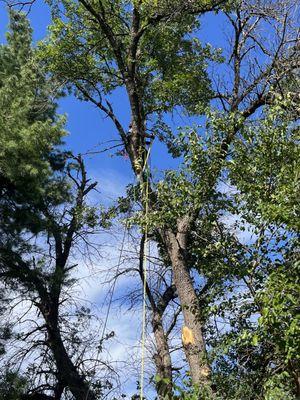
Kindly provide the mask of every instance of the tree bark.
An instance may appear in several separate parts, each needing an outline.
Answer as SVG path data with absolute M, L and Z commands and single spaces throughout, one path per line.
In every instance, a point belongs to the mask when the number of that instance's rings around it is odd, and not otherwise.
M 191 277 L 185 254 L 187 243 L 187 232 L 188 230 L 186 225 L 187 221 L 183 219 L 178 225 L 178 231 L 176 235 L 174 232 L 169 231 L 162 233 L 172 265 L 174 282 L 181 303 L 185 326 L 190 333 L 190 337 L 188 341 L 183 340 L 184 351 L 187 359 L 193 384 L 200 386 L 207 385 L 209 388 L 211 371 L 207 359 L 207 357 L 201 322 L 200 308 L 198 300 Z
M 172 364 L 168 342 L 164 329 L 162 321 L 162 316 L 157 312 L 153 312 L 152 319 L 152 326 L 156 344 L 156 353 L 154 356 L 154 360 L 156 367 L 157 374 L 159 378 L 156 384 L 156 388 L 159 400 L 165 399 L 163 400 L 172 399 Z
M 70 391 L 76 400 L 96 400 L 96 397 L 86 380 L 79 373 L 77 369 L 70 358 L 67 352 L 62 339 L 60 333 L 57 322 L 51 318 L 51 315 L 44 315 L 47 322 L 48 342 L 50 348 L 52 352 L 57 367 L 58 373 L 59 378 L 65 386 L 67 386 Z
M 144 263 L 146 239 L 146 235 L 144 233 L 140 243 L 139 266 L 139 273 L 142 281 L 146 288 L 146 294 L 148 298 L 152 312 L 152 317 L 151 322 L 156 345 L 156 352 L 153 357 L 156 368 L 156 374 L 158 378 L 156 381 L 156 388 L 159 400 L 167 400 L 172 398 L 172 364 L 168 342 L 168 338 L 163 325 L 163 315 L 169 303 L 175 296 L 174 289 L 172 286 L 168 287 L 161 297 L 160 301 L 156 302 L 147 281 L 145 281 L 144 269 Z

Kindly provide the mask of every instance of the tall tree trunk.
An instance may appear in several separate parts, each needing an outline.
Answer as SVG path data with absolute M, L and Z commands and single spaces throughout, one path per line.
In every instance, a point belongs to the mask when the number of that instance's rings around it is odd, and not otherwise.
M 191 277 L 185 254 L 187 246 L 187 236 L 186 221 L 182 220 L 179 224 L 177 234 L 170 231 L 162 233 L 172 265 L 174 282 L 181 303 L 185 326 L 183 328 L 183 344 L 185 353 L 189 367 L 193 384 L 200 386 L 206 385 L 209 389 L 210 379 L 210 367 L 208 363 L 201 322 L 199 304 L 198 300 Z
M 172 399 L 172 364 L 171 360 L 170 351 L 167 338 L 165 332 L 162 321 L 162 317 L 159 312 L 155 311 L 152 316 L 152 326 L 154 334 L 156 345 L 156 353 L 154 356 L 154 360 L 158 377 L 159 379 L 156 384 L 156 388 L 159 400 L 165 399 L 163 400 Z
M 172 398 L 172 365 L 168 340 L 163 324 L 163 315 L 169 303 L 175 295 L 172 287 L 168 287 L 162 295 L 160 301 L 156 302 L 152 292 L 145 277 L 144 270 L 145 249 L 146 243 L 146 235 L 143 233 L 140 244 L 139 265 L 139 273 L 142 281 L 146 289 L 146 294 L 148 298 L 152 312 L 152 317 L 151 322 L 156 345 L 156 352 L 153 357 L 155 364 L 157 377 L 159 378 L 156 383 L 156 388 L 159 400 L 167 400 Z
M 52 318 L 51 315 L 44 313 L 44 316 L 47 323 L 48 340 L 49 346 L 51 350 L 57 367 L 59 380 L 68 388 L 76 400 L 96 400 L 96 397 L 94 393 L 90 388 L 89 384 L 84 378 L 78 371 L 67 352 L 62 339 L 61 336 L 56 318 Z
M 186 258 L 188 233 L 190 229 L 189 215 L 178 221 L 176 233 L 168 229 L 160 229 L 160 235 L 164 243 L 171 261 L 175 284 L 181 304 L 185 323 L 185 329 L 189 330 L 192 340 L 187 343 L 183 342 L 185 353 L 189 366 L 193 384 L 200 386 L 207 386 L 209 391 L 211 370 L 207 360 L 200 315 L 200 308 L 197 296 L 190 276 L 189 267 Z M 144 192 L 146 178 L 143 174 L 144 158 L 146 152 L 144 139 L 145 133 L 144 129 L 145 123 L 141 116 L 141 110 L 138 101 L 137 91 L 127 85 L 127 90 L 130 101 L 132 114 L 131 119 L 131 133 L 129 139 L 128 153 L 130 158 L 133 170 L 139 181 Z M 156 199 L 150 187 L 148 193 L 143 193 L 147 201 L 150 201 L 150 208 Z

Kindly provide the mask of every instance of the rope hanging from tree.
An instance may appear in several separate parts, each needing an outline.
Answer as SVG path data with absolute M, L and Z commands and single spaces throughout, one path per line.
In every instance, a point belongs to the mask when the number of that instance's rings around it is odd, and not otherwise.
M 143 190 L 143 185 L 141 188 L 142 200 L 144 204 L 145 226 L 144 234 L 145 240 L 144 239 L 143 260 L 143 295 L 142 318 L 142 327 L 141 350 L 141 361 L 140 384 L 140 400 L 144 400 L 144 386 L 145 364 L 145 352 L 146 330 L 146 299 L 147 277 L 147 261 L 150 256 L 150 245 L 148 239 L 148 225 L 149 203 L 149 171 L 146 171 L 150 155 L 151 148 L 153 143 L 152 141 L 148 150 L 142 173 L 146 172 L 146 177 L 145 190 Z
M 145 364 L 145 352 L 146 330 L 146 311 L 147 307 L 146 300 L 147 276 L 147 261 L 150 257 L 150 247 L 148 239 L 148 225 L 149 203 L 149 168 L 148 170 L 151 148 L 152 148 L 153 140 L 149 146 L 141 173 L 142 174 L 146 173 L 146 183 L 141 183 L 141 194 L 142 204 L 144 208 L 145 221 L 144 238 L 145 236 L 143 254 L 143 294 L 142 317 L 141 351 L 140 389 L 140 400 L 144 400 L 144 386 Z M 95 369 L 101 349 L 101 345 L 104 339 L 106 329 L 112 304 L 117 279 L 115 279 L 112 287 L 108 306 L 105 318 L 99 346 L 97 352 L 94 369 Z M 124 249 L 126 234 L 128 230 L 128 225 L 126 222 L 125 226 L 118 260 L 117 267 L 117 277 L 121 265 Z M 87 400 L 90 392 L 90 385 L 86 395 L 86 400 Z

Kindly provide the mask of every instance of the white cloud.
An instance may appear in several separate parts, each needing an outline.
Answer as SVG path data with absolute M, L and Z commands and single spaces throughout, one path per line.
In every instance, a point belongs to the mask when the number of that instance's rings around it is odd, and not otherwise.
M 257 236 L 254 232 L 254 226 L 242 220 L 241 216 L 236 214 L 234 214 L 228 213 L 221 217 L 221 222 L 223 222 L 231 231 L 238 239 L 242 244 L 250 244 L 256 241 L 257 237 Z
M 217 186 L 217 190 L 221 193 L 230 195 L 238 193 L 237 187 L 233 185 L 228 181 L 221 181 L 223 182 L 219 182 L 219 183 Z
M 134 181 L 133 176 L 127 172 L 126 168 L 122 173 L 112 169 L 101 169 L 101 175 L 97 170 L 93 170 L 89 172 L 89 177 L 92 181 L 96 181 L 98 183 L 97 188 L 97 192 L 95 191 L 92 192 L 89 197 L 91 202 L 98 204 L 102 204 L 106 205 L 117 199 L 117 198 L 126 194 L 126 186 Z

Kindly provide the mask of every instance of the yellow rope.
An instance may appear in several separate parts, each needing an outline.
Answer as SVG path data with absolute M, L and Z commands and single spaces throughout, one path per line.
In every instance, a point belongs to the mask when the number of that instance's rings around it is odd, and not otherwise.
M 145 351 L 146 329 L 146 298 L 147 276 L 147 259 L 149 259 L 150 253 L 150 244 L 148 241 L 148 225 L 149 203 L 149 175 L 147 170 L 147 176 L 146 183 L 145 192 L 143 191 L 143 187 L 141 187 L 142 195 L 142 199 L 144 199 L 145 215 L 146 222 L 144 234 L 145 236 L 143 252 L 143 296 L 142 319 L 142 327 L 141 350 L 141 366 L 140 389 L 140 400 L 144 400 L 144 386 L 145 364 Z M 144 173 L 148 165 L 148 161 L 150 156 L 150 152 L 152 147 L 152 142 L 148 150 L 144 164 L 143 168 L 142 173 Z M 148 256 L 147 253 L 147 247 L 148 249 Z
M 140 399 L 143 400 L 144 384 L 145 357 L 145 350 L 146 328 L 146 302 L 147 268 L 147 254 L 148 234 L 148 230 L 146 225 L 145 232 L 145 237 L 143 255 L 143 275 L 144 279 L 143 286 L 143 299 L 142 322 L 142 328 L 141 351 L 141 371 L 140 392 Z M 145 215 L 147 215 L 146 210 L 148 207 L 146 204 Z
M 145 210 L 145 215 L 146 221 L 144 234 L 145 238 L 143 252 L 143 274 L 144 278 L 143 283 L 143 300 L 142 323 L 141 353 L 141 367 L 140 390 L 140 400 L 144 400 L 144 389 L 145 355 L 146 326 L 146 298 L 147 276 L 147 260 L 150 256 L 150 243 L 148 243 L 148 225 L 149 203 L 149 176 L 147 175 L 145 190 L 145 193 L 142 183 L 141 190 L 141 197 L 144 204 Z M 116 280 L 115 279 L 111 293 L 108 310 L 106 315 L 101 341 L 103 340 L 108 320 L 110 310 L 115 287 Z M 153 142 L 153 140 L 147 152 L 142 171 L 142 175 L 144 173 L 148 165 L 150 154 Z M 121 247 L 117 269 L 119 269 L 121 262 L 124 246 L 127 226 L 124 230 L 124 234 Z M 95 363 L 95 368 L 100 351 L 100 347 L 99 347 Z M 86 400 L 90 392 L 90 384 L 86 396 Z M 147 246 L 148 248 L 148 255 L 147 252 Z

